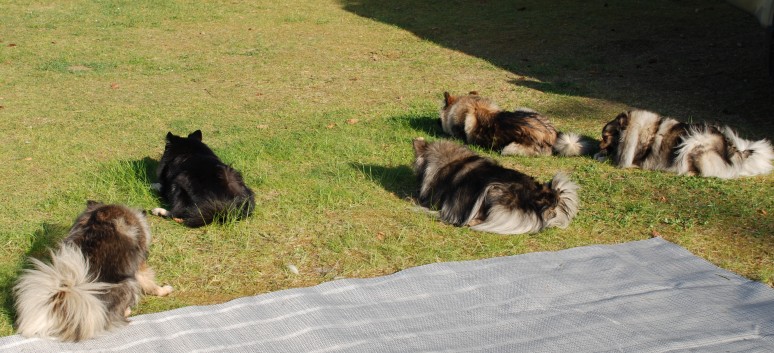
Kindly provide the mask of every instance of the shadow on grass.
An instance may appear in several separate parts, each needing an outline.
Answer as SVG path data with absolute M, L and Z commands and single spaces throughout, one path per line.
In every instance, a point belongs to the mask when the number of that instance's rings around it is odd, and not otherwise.
M 29 263 L 28 259 L 32 257 L 48 263 L 50 259 L 49 249 L 54 249 L 61 240 L 64 239 L 69 230 L 69 226 L 59 224 L 43 223 L 39 229 L 34 234 L 32 245 L 18 265 L 19 270 L 13 278 L 7 278 L 6 282 L 0 284 L 0 289 L 4 295 L 5 300 L 2 305 L 9 316 L 7 322 L 13 322 L 16 314 L 14 305 L 13 288 L 23 269 L 29 268 Z
M 403 115 L 390 118 L 393 123 L 398 125 L 407 127 L 412 129 L 427 136 L 436 138 L 449 137 L 443 132 L 439 117 L 434 117 L 411 115 Z
M 144 159 L 125 162 L 127 165 L 131 179 L 133 178 L 144 187 L 149 189 L 151 194 L 155 197 L 157 204 L 167 209 L 169 206 L 161 195 L 156 190 L 151 187 L 151 184 L 157 182 L 156 171 L 160 162 L 150 157 L 144 157 Z
M 349 163 L 352 168 L 362 173 L 365 177 L 378 184 L 386 190 L 394 194 L 402 199 L 413 197 L 416 188 L 415 181 L 415 177 L 411 168 L 405 165 L 390 167 L 370 164 L 354 163 Z
M 759 135 L 774 130 L 774 86 L 767 74 L 765 32 L 753 17 L 724 2 L 656 0 L 647 2 L 630 0 L 612 2 L 605 0 L 578 1 L 502 0 L 464 1 L 460 0 L 424 1 L 339 0 L 345 10 L 366 18 L 399 27 L 438 45 L 482 59 L 514 74 L 511 84 L 554 94 L 596 98 L 651 110 L 685 119 L 719 119 Z
M 156 160 L 149 157 L 145 157 L 141 160 L 129 161 L 127 162 L 130 169 L 133 173 L 137 180 L 146 184 L 150 186 L 151 183 L 155 182 L 156 178 L 156 171 L 160 162 Z

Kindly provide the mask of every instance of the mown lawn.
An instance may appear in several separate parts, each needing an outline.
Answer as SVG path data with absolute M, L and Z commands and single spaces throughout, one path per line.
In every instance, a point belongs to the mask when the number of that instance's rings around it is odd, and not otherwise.
M 506 1 L 313 0 L 234 2 L 127 1 L 74 1 L 34 2 L 9 0 L 0 3 L 0 297 L 0 335 L 12 335 L 14 314 L 10 289 L 29 256 L 42 256 L 64 236 L 88 198 L 149 209 L 162 203 L 149 188 L 168 131 L 181 135 L 201 128 L 205 141 L 226 161 L 241 170 L 259 205 L 255 215 L 244 222 L 189 229 L 164 219 L 150 218 L 154 239 L 150 260 L 160 282 L 172 284 L 177 290 L 168 298 L 145 298 L 135 313 L 146 313 L 319 283 L 341 277 L 371 277 L 433 262 L 463 260 L 631 241 L 659 235 L 722 267 L 774 286 L 774 175 L 728 181 L 637 170 L 622 170 L 585 158 L 518 158 L 477 151 L 545 181 L 558 171 L 568 171 L 581 186 L 582 210 L 569 228 L 522 236 L 491 235 L 443 225 L 414 208 L 411 139 L 419 135 L 431 140 L 446 138 L 435 122 L 444 90 L 459 93 L 476 90 L 507 108 L 527 106 L 547 114 L 559 128 L 597 138 L 604 123 L 629 107 L 649 109 L 687 121 L 710 120 L 734 125 L 745 138 L 774 138 L 774 89 L 764 70 L 763 31 L 752 17 L 720 1 Z

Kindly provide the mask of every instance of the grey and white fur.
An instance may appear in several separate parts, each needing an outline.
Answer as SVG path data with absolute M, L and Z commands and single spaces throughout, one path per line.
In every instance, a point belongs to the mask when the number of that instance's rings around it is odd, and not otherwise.
M 32 268 L 25 269 L 13 289 L 17 314 L 16 322 L 18 333 L 26 337 L 34 336 L 65 341 L 78 341 L 91 338 L 128 323 L 127 317 L 143 293 L 159 296 L 165 296 L 174 290 L 171 286 L 160 286 L 155 283 L 153 270 L 146 263 L 151 235 L 144 213 L 121 205 L 107 205 L 89 200 L 85 211 L 77 218 L 68 235 L 57 249 L 51 251 L 50 264 L 31 257 Z
M 771 144 L 768 140 L 751 141 L 739 137 L 736 132 L 729 127 L 702 123 L 694 124 L 684 123 L 646 110 L 632 110 L 620 114 L 603 127 L 600 151 L 594 158 L 601 161 L 610 158 L 615 165 L 622 168 L 638 167 L 643 169 L 669 171 L 682 175 L 692 175 L 729 179 L 767 174 L 772 170 L 771 162 L 774 156 Z
M 464 146 L 448 141 L 427 142 L 419 137 L 413 141 L 415 156 L 413 167 L 419 186 L 418 202 L 421 206 L 438 211 L 438 216 L 442 221 L 458 226 L 470 226 L 473 230 L 505 234 L 536 233 L 548 227 L 566 228 L 579 210 L 578 186 L 562 173 L 557 173 L 549 183 L 540 183 L 530 176 L 502 166 L 490 159 L 479 156 Z

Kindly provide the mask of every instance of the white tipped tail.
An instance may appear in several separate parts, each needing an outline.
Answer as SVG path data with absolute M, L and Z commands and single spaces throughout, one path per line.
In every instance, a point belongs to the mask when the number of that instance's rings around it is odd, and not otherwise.
M 738 156 L 732 158 L 733 169 L 735 169 L 736 175 L 743 177 L 767 174 L 771 172 L 773 168 L 771 162 L 774 158 L 774 151 L 771 144 L 768 140 L 764 139 L 756 141 L 752 141 L 740 138 L 732 129 L 726 126 L 722 131 L 723 135 L 741 152 Z
M 675 170 L 679 174 L 692 174 L 694 169 L 698 169 L 698 174 L 705 177 L 715 177 L 723 179 L 731 179 L 766 174 L 772 171 L 772 166 L 771 162 L 774 156 L 771 144 L 768 140 L 751 141 L 741 138 L 730 128 L 726 126 L 721 129 L 722 137 L 705 126 L 692 128 L 687 137 L 685 137 L 679 148 Z M 736 151 L 727 156 L 719 154 L 716 147 L 724 143 L 730 144 Z
M 34 336 L 59 339 L 65 341 L 77 341 L 93 337 L 106 330 L 110 324 L 105 306 L 98 296 L 111 288 L 111 284 L 95 282 L 89 274 L 89 264 L 78 247 L 64 244 L 59 250 L 52 252 L 52 260 L 50 265 L 35 259 L 31 259 L 34 268 L 25 270 L 14 288 L 16 303 L 18 333 L 27 337 Z
M 579 211 L 580 203 L 578 195 L 579 186 L 568 178 L 570 177 L 563 173 L 557 173 L 550 182 L 551 189 L 558 193 L 559 201 L 557 205 L 554 209 L 547 213 L 551 216 L 545 218 L 545 227 L 553 227 L 566 228 Z
M 590 155 L 593 149 L 592 145 L 589 141 L 585 140 L 579 135 L 575 133 L 559 133 L 553 147 L 554 153 L 560 156 L 573 156 Z
M 504 234 L 515 234 L 534 233 L 548 227 L 566 228 L 579 210 L 578 185 L 571 181 L 568 176 L 558 172 L 550 182 L 550 188 L 558 195 L 559 201 L 554 208 L 544 211 L 542 217 L 532 210 L 527 210 L 519 208 L 513 208 L 506 205 L 498 204 L 492 205 L 485 221 L 470 228 L 474 230 Z M 479 202 L 473 212 L 478 213 Z M 488 193 L 488 188 L 484 195 Z
M 471 229 L 478 231 L 490 232 L 500 234 L 515 234 L 534 233 L 539 231 L 544 228 L 544 223 L 536 213 L 530 210 L 523 210 L 518 208 L 514 209 L 503 205 L 493 205 L 489 211 L 486 220 L 481 223 L 471 227 Z

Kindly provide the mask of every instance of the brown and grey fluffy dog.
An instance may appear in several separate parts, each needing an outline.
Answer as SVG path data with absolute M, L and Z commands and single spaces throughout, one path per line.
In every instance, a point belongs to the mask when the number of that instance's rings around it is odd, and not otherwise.
M 151 236 L 144 213 L 119 205 L 107 205 L 89 200 L 85 210 L 77 219 L 59 248 L 53 251 L 50 265 L 31 257 L 33 268 L 25 270 L 14 287 L 18 332 L 22 335 L 58 339 L 64 341 L 78 341 L 96 336 L 115 327 L 125 325 L 132 306 L 137 303 L 142 293 L 165 297 L 174 289 L 170 286 L 159 287 L 154 280 L 154 273 L 146 263 Z
M 727 179 L 765 174 L 772 170 L 771 160 L 774 159 L 771 143 L 766 140 L 753 141 L 742 139 L 730 127 L 705 124 L 688 124 L 644 110 L 633 110 L 620 114 L 604 126 L 600 146 L 600 152 L 594 157 L 602 162 L 609 157 L 615 165 L 622 168 L 637 167 L 644 169 L 669 171 L 682 175 L 694 175 Z
M 541 156 L 555 154 L 565 156 L 590 155 L 593 149 L 592 144 L 584 140 L 578 134 L 558 132 L 546 117 L 532 110 L 521 108 L 514 111 L 507 111 L 500 108 L 496 104 L 473 91 L 466 95 L 458 96 L 453 96 L 444 91 L 445 104 L 440 113 L 441 124 L 444 132 L 454 137 L 462 139 L 467 143 L 499 151 L 504 155 Z
M 441 220 L 456 226 L 470 226 L 473 230 L 505 234 L 534 233 L 548 227 L 566 228 L 579 209 L 578 186 L 561 173 L 556 174 L 550 182 L 544 184 L 525 174 L 498 165 L 495 161 L 481 157 L 465 147 L 449 141 L 428 142 L 418 137 L 413 142 L 415 158 L 413 167 L 419 183 L 419 203 L 426 208 L 437 210 Z
M 169 204 L 171 209 L 153 208 L 152 213 L 158 216 L 170 217 L 190 227 L 198 227 L 217 221 L 223 221 L 232 216 L 239 219 L 249 216 L 255 207 L 254 194 L 245 184 L 240 173 L 230 166 L 223 163 L 207 145 L 202 142 L 202 134 L 199 129 L 185 137 L 177 136 L 169 132 L 166 136 L 166 145 L 157 170 L 158 183 L 153 185 Z

